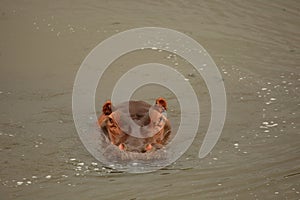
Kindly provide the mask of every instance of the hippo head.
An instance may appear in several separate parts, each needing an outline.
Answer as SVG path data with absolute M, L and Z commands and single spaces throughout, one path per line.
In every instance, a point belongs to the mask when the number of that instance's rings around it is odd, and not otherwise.
M 124 151 L 133 152 L 144 153 L 153 151 L 162 147 L 167 144 L 171 131 L 170 124 L 166 116 L 167 104 L 166 100 L 162 98 L 157 98 L 154 105 L 151 105 L 143 101 L 134 101 L 124 102 L 114 107 L 111 102 L 107 101 L 103 106 L 101 115 L 98 120 L 99 125 L 112 144 L 118 146 L 120 150 Z

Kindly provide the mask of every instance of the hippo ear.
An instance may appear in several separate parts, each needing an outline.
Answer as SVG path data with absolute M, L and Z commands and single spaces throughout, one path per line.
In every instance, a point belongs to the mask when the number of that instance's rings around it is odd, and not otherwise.
M 111 101 L 106 101 L 102 108 L 102 111 L 104 115 L 110 115 L 112 112 L 112 106 L 113 108 Z
M 161 98 L 157 98 L 156 101 L 156 105 L 162 106 L 166 111 L 167 109 L 167 102 L 164 98 L 160 97 Z

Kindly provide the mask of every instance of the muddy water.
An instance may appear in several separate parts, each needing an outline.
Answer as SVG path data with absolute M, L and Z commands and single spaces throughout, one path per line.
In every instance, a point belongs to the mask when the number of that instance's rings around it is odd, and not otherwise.
M 144 1 L 91 1 L 84 3 L 77 1 L 44 2 L 38 1 L 1 1 L 0 5 L 0 94 L 0 167 L 0 199 L 163 199 L 300 199 L 300 151 L 299 118 L 300 57 L 299 53 L 300 5 L 299 1 L 162 1 Z M 177 162 L 161 170 L 152 173 L 137 175 L 117 172 L 104 166 L 91 156 L 83 146 L 76 132 L 72 116 L 71 101 L 73 83 L 78 69 L 85 56 L 101 41 L 120 31 L 143 26 L 155 26 L 171 28 L 185 33 L 203 45 L 215 61 L 224 78 L 228 101 L 228 109 L 226 123 L 220 139 L 211 153 L 203 159 L 198 159 L 198 151 L 208 126 L 209 116 L 209 96 L 203 81 L 199 75 L 193 73 L 186 62 L 164 52 L 140 52 L 117 60 L 99 85 L 96 100 L 100 110 L 101 104 L 109 97 L 115 76 L 127 67 L 154 60 L 172 66 L 184 74 L 199 92 L 201 112 L 201 122 L 195 142 Z M 178 125 L 178 103 L 171 92 L 163 88 L 146 86 L 135 93 L 135 97 L 151 102 L 158 96 L 163 95 L 169 100 L 170 107 L 169 115 L 174 126 Z

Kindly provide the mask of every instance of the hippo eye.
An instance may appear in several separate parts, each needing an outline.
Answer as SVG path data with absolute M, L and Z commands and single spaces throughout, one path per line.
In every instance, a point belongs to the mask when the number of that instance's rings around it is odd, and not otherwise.
M 159 123 L 163 121 L 163 117 L 161 116 L 159 119 Z
M 160 127 L 164 124 L 161 124 L 165 122 L 165 120 L 163 116 L 161 116 L 160 115 L 159 120 L 156 124 L 156 125 Z

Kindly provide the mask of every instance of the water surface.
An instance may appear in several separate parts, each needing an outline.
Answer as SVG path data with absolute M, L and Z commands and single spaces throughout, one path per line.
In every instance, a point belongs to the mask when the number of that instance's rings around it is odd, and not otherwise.
M 104 1 L 72 2 L 64 1 L 56 2 L 24 1 L 1 1 L 0 5 L 0 70 L 0 154 L 1 158 L 0 179 L 0 199 L 163 199 L 300 199 L 300 153 L 299 116 L 300 58 L 299 54 L 300 38 L 300 2 L 291 0 L 283 1 L 186 1 Z M 225 126 L 220 139 L 211 153 L 203 159 L 198 159 L 198 151 L 208 126 L 210 107 L 208 91 L 200 75 L 194 72 L 190 65 L 180 58 L 165 52 L 149 51 L 131 53 L 114 62 L 98 87 L 96 101 L 97 110 L 100 112 L 102 104 L 108 99 L 115 80 L 130 67 L 140 64 L 155 61 L 172 66 L 186 76 L 198 92 L 201 110 L 201 122 L 196 139 L 187 152 L 175 163 L 156 172 L 138 175 L 119 172 L 102 165 L 88 153 L 80 141 L 73 122 L 71 106 L 72 88 L 76 73 L 87 54 L 100 42 L 116 33 L 132 28 L 146 26 L 156 26 L 174 29 L 182 32 L 193 38 L 205 47 L 216 63 L 223 76 L 227 94 L 228 108 Z M 170 106 L 169 115 L 176 130 L 180 113 L 176 98 L 171 92 L 163 88 L 145 86 L 135 93 L 135 98 L 151 102 L 160 95 L 164 95 L 168 100 Z

